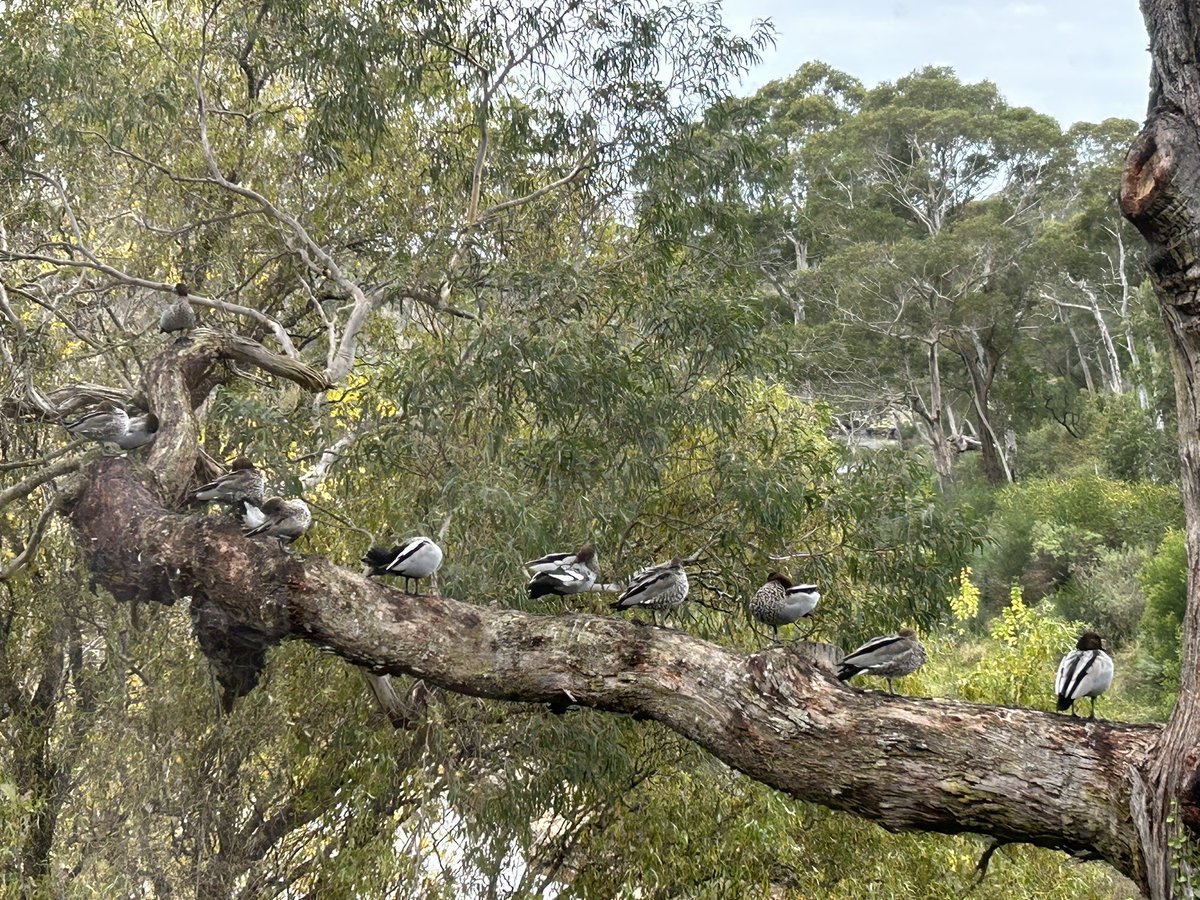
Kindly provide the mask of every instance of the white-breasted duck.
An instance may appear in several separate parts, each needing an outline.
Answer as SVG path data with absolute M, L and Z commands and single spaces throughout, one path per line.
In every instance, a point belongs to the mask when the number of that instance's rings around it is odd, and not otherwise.
M 1075 716 L 1074 703 L 1086 696 L 1092 701 L 1089 719 L 1095 719 L 1095 699 L 1111 686 L 1115 667 L 1110 656 L 1102 649 L 1102 637 L 1095 632 L 1085 631 L 1079 638 L 1075 649 L 1064 656 L 1058 667 L 1055 680 L 1056 708 L 1059 712 L 1071 709 L 1071 715 Z
M 889 694 L 894 694 L 893 683 L 894 678 L 911 674 L 919 669 L 926 660 L 926 652 L 912 629 L 905 628 L 895 634 L 873 638 L 844 657 L 838 670 L 837 677 L 844 681 L 861 673 L 865 673 L 884 677 L 887 681 Z
M 532 573 L 537 573 L 551 571 L 563 566 L 571 566 L 578 562 L 586 555 L 587 559 L 586 565 L 594 571 L 598 571 L 599 561 L 594 544 L 588 542 L 575 552 L 560 552 L 550 553 L 525 563 L 525 567 Z
M 194 310 L 188 298 L 188 289 L 186 285 L 178 282 L 175 286 L 175 291 L 178 296 L 176 300 L 162 310 L 159 323 L 160 332 L 167 333 L 189 331 L 197 325 L 197 318 Z
M 199 487 L 189 494 L 188 501 L 194 503 L 215 502 L 237 507 L 248 501 L 257 508 L 263 505 L 266 481 L 263 473 L 247 457 L 239 456 L 232 464 L 230 471 Z
M 306 502 L 301 498 L 285 499 L 275 495 L 262 503 L 261 507 L 247 500 L 241 501 L 244 509 L 245 534 L 249 536 L 273 536 L 285 544 L 293 542 L 307 532 L 312 522 L 312 514 Z
M 115 442 L 123 449 L 128 450 L 135 449 L 150 443 L 155 438 L 160 422 L 153 412 L 140 415 L 129 417 L 128 424 L 125 434 Z
M 777 640 L 779 626 L 793 623 L 804 617 L 812 614 L 822 596 L 815 584 L 794 584 L 788 577 L 776 572 L 770 572 L 765 584 L 760 587 L 751 598 L 749 606 L 751 614 L 756 620 L 770 626 Z
M 399 576 L 404 578 L 405 592 L 410 594 L 409 582 L 429 577 L 440 568 L 444 555 L 442 549 L 429 537 L 417 536 L 389 549 L 382 547 L 370 547 L 361 561 L 371 568 L 370 576 Z M 416 595 L 420 596 L 418 584 Z
M 125 409 L 113 404 L 109 404 L 99 409 L 94 410 L 64 424 L 65 429 L 80 437 L 102 443 L 118 443 L 127 433 L 129 426 L 129 417 Z
M 564 560 L 555 565 L 548 565 L 535 560 L 539 567 L 533 569 L 534 574 L 526 586 L 527 593 L 532 600 L 547 595 L 565 596 L 586 592 L 592 588 L 596 580 L 595 561 L 596 556 L 594 547 L 590 543 L 585 545 L 575 554 L 563 554 Z
M 613 610 L 622 611 L 635 608 L 649 609 L 657 625 L 659 611 L 665 615 L 682 605 L 688 594 L 689 582 L 680 557 L 675 557 L 668 562 L 656 565 L 637 573 L 611 606 Z

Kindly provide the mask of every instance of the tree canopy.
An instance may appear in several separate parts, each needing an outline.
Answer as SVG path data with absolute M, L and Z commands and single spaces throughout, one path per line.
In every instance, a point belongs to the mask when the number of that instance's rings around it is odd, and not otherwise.
M 412 896 L 863 894 L 872 882 L 907 896 L 938 876 L 969 887 L 980 855 L 1019 842 L 1105 860 L 1144 889 L 1156 891 L 1135 809 L 1138 773 L 1164 726 L 1053 720 L 1048 682 L 1078 620 L 1096 621 L 1155 672 L 1131 721 L 1159 720 L 1193 651 L 1170 646 L 1186 615 L 1177 582 L 1182 544 L 1170 363 L 1138 239 L 1114 199 L 1134 122 L 1059 124 L 938 67 L 872 87 L 817 61 L 745 98 L 728 91 L 772 38 L 768 26 L 734 35 L 713 2 L 260 3 L 30 2 L 0 5 L 0 353 L 5 363 L 0 423 L 0 883 L 31 895 Z M 748 616 L 745 601 L 773 569 L 819 585 L 824 596 L 808 638 L 844 646 L 914 625 L 932 652 L 905 699 L 847 690 L 794 645 L 773 645 Z M 294 555 L 243 535 L 234 516 L 184 505 L 185 492 L 242 454 L 266 471 L 271 493 L 307 499 L 317 521 Z M 685 557 L 691 597 L 666 630 L 608 618 L 609 592 L 645 565 Z M 414 597 L 358 574 L 367 546 L 430 534 L 447 552 L 431 597 Z M 567 600 L 526 596 L 521 561 L 588 541 L 599 547 L 602 588 Z M 61 425 L 109 402 L 159 417 L 154 443 L 119 457 L 74 438 Z M 1022 851 L 988 880 L 1004 896 L 1052 883 L 1045 896 L 1075 896 L 1112 876 L 1068 869 L 1049 851 Z M 159 313 L 183 295 L 201 321 L 185 335 L 159 333 Z M 1147 600 L 1145 615 L 1102 590 L 1118 572 Z M 363 675 L 391 677 L 396 694 L 379 709 Z M 858 872 L 842 872 L 847 844 L 866 847 Z M 954 837 L 883 834 L 867 822 Z

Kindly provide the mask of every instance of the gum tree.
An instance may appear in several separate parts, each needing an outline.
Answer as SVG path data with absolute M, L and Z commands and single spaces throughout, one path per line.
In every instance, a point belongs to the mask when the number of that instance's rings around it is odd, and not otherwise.
M 692 427 L 685 453 L 655 433 L 682 404 L 733 417 L 720 402 L 755 343 L 736 303 L 690 308 L 643 273 L 629 273 L 621 246 L 602 242 L 622 221 L 627 154 L 653 146 L 655 133 L 687 124 L 679 97 L 704 96 L 753 51 L 721 30 L 712 6 L 663 9 L 563 2 L 530 12 L 525 4 L 472 5 L 379 20 L 301 4 L 197 8 L 183 21 L 154 6 L 121 5 L 136 38 L 104 44 L 105 16 L 45 35 L 43 16 L 19 21 L 25 46 L 54 44 L 75 68 L 5 67 L 4 93 L 65 89 L 0 117 L 14 209 L 0 238 L 10 427 L 3 435 L 25 456 L 0 501 L 40 498 L 7 524 L 6 581 L 24 569 L 63 516 L 91 581 L 121 600 L 156 609 L 186 601 L 192 630 L 230 703 L 253 693 L 280 644 L 313 644 L 375 674 L 410 677 L 453 694 L 502 701 L 584 707 L 656 721 L 752 778 L 788 794 L 898 829 L 977 833 L 1105 860 L 1156 897 L 1170 896 L 1179 834 L 1200 824 L 1192 753 L 1200 603 L 1189 608 L 1181 703 L 1167 726 L 1085 722 L 1031 710 L 857 692 L 794 649 L 747 652 L 685 633 L 582 612 L 540 616 L 513 606 L 484 578 L 473 597 L 412 596 L 316 554 L 300 557 L 243 536 L 236 522 L 183 509 L 177 503 L 196 473 L 210 468 L 202 451 L 273 447 L 282 466 L 287 445 L 313 439 L 292 419 L 311 402 L 343 429 L 308 454 L 310 492 L 360 443 L 413 444 L 405 465 L 432 470 L 455 448 L 436 424 L 443 415 L 469 430 L 476 420 L 456 416 L 471 396 L 429 396 L 414 377 L 364 415 L 362 374 L 386 353 L 428 360 L 412 332 L 495 318 L 503 340 L 463 340 L 459 367 L 490 353 L 504 379 L 472 386 L 491 406 L 471 407 L 480 418 L 542 399 L 569 433 L 590 427 L 582 413 L 640 372 L 654 337 L 681 351 L 668 361 L 653 361 L 632 436 L 645 438 L 627 472 L 667 456 L 674 488 L 746 465 L 732 453 L 699 476 L 692 464 L 712 434 Z M 1150 257 L 1176 355 L 1193 585 L 1200 559 L 1193 331 L 1193 212 L 1200 196 L 1195 136 L 1200 73 L 1181 2 L 1146 3 L 1157 69 L 1154 115 L 1130 156 L 1122 209 L 1162 249 Z M 282 835 L 336 815 L 345 798 L 334 788 L 268 812 L 256 804 L 214 825 L 216 853 L 200 879 L 203 891 L 224 897 Z M 41 443 L 34 422 L 106 398 L 154 410 L 163 424 L 144 462 Z M 47 657 L 69 660 L 69 674 L 46 665 L 31 680 L 3 659 L 4 716 L 47 709 L 31 702 L 73 676 L 86 713 L 86 653 L 72 631 L 42 635 Z M 509 351 L 555 329 L 609 349 L 593 393 L 553 390 L 556 353 L 513 359 Z M 570 317 L 614 271 L 667 307 L 582 327 Z M 144 333 L 181 276 L 216 323 L 174 343 L 154 342 Z M 37 771 L 47 738 L 34 728 L 30 783 L 50 796 L 66 787 L 56 772 Z M 511 466 L 502 446 L 480 441 L 488 489 L 494 492 Z M 644 519 L 633 515 L 617 542 L 659 552 Z M 519 417 L 513 434 L 562 459 L 561 439 L 536 444 L 537 424 Z M 709 511 L 699 502 L 660 521 L 688 530 Z M 392 815 L 413 799 L 400 791 L 362 797 Z M 270 375 L 282 387 L 266 401 L 237 386 Z M 724 551 L 738 522 L 713 519 L 707 537 Z M 692 273 L 670 285 L 690 299 L 714 283 Z M 95 384 L 45 385 L 46 375 L 62 368 Z M 213 791 L 231 789 L 230 769 L 214 765 Z M 825 512 L 800 495 L 790 512 L 816 517 Z M 57 122 L 44 121 L 54 102 L 79 106 Z M 110 79 L 98 102 L 77 88 Z M 592 487 L 575 476 L 564 502 Z M 414 415 L 429 433 L 401 435 Z M 881 540 L 868 555 L 898 553 Z M 504 316 L 529 315 L 517 329 Z

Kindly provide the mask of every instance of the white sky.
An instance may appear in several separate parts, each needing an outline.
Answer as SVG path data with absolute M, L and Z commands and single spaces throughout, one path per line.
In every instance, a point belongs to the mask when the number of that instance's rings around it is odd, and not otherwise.
M 923 65 L 949 65 L 965 82 L 994 81 L 1009 103 L 1055 116 L 1065 127 L 1078 120 L 1097 122 L 1113 116 L 1142 121 L 1146 109 L 1149 69 L 1148 41 L 1137 0 L 827 0 L 724 0 L 724 20 L 735 33 L 747 36 L 753 19 L 770 19 L 775 26 L 776 46 L 764 53 L 764 61 L 747 75 L 737 93 L 751 93 L 770 80 L 788 76 L 806 60 L 819 59 L 856 77 L 870 88 L 881 81 L 892 81 Z

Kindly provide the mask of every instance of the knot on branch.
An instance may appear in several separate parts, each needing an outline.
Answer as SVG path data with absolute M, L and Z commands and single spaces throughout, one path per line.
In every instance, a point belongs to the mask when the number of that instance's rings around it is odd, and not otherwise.
M 197 642 L 212 666 L 215 675 L 222 689 L 221 706 L 226 713 L 232 712 L 235 701 L 253 689 L 266 665 L 267 650 L 286 635 L 287 629 L 279 624 L 237 616 L 233 609 L 212 601 L 206 594 L 198 592 L 193 595 L 189 612 Z
M 1146 265 L 1160 287 L 1173 280 L 1171 291 L 1179 288 L 1178 279 L 1194 281 L 1200 278 L 1200 148 L 1195 129 L 1178 113 L 1162 110 L 1155 113 L 1135 140 L 1126 157 L 1119 195 L 1121 212 L 1139 231 L 1151 246 Z
M 284 605 L 272 602 L 269 584 L 291 591 L 304 582 L 302 565 L 282 551 L 273 541 L 247 540 L 238 521 L 214 516 L 185 515 L 164 508 L 149 471 L 123 458 L 104 458 L 97 463 L 70 515 L 94 581 L 123 603 L 135 600 L 169 605 L 184 597 L 191 597 L 191 618 L 199 645 L 212 664 L 222 688 L 225 708 L 252 689 L 265 665 L 267 649 L 287 636 L 291 627 Z

